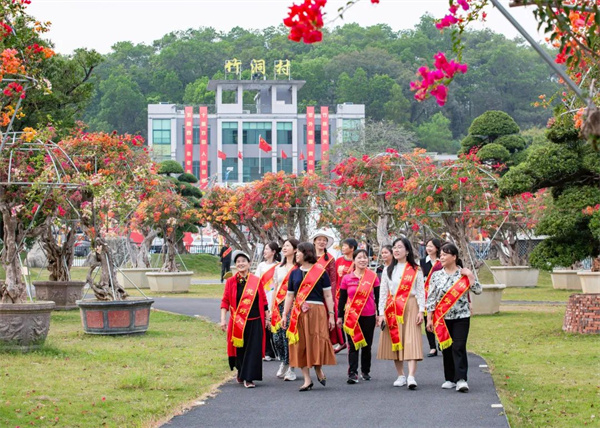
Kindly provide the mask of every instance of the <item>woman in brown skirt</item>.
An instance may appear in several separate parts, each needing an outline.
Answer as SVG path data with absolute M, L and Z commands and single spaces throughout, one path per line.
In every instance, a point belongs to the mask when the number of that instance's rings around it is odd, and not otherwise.
M 393 252 L 394 260 L 383 272 L 380 290 L 378 326 L 382 326 L 377 357 L 379 359 L 394 361 L 398 376 L 393 385 L 398 388 L 407 385 L 410 390 L 417 388 L 415 377 L 417 367 L 417 362 L 423 359 L 421 323 L 423 323 L 425 306 L 423 275 L 415 260 L 412 246 L 407 238 L 397 238 L 393 244 Z M 404 372 L 404 361 L 408 361 L 408 378 Z
M 336 361 L 334 351 L 329 336 L 329 331 L 335 327 L 334 306 L 329 276 L 317 262 L 315 250 L 313 244 L 305 242 L 298 245 L 297 249 L 296 258 L 299 268 L 291 272 L 289 279 L 288 288 L 281 324 L 283 328 L 288 328 L 289 352 L 289 362 L 291 367 L 300 367 L 304 378 L 304 382 L 299 391 L 309 391 L 314 386 L 310 376 L 310 368 L 314 367 L 317 379 L 322 385 L 326 386 L 326 377 L 322 369 L 322 365 L 335 365 Z M 288 321 L 288 315 L 292 311 Z

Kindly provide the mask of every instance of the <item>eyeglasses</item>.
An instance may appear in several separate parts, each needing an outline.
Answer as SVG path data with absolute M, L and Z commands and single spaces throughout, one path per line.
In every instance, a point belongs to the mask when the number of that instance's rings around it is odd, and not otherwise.
M 391 248 L 394 250 L 403 250 L 406 248 L 403 246 L 395 246 Z

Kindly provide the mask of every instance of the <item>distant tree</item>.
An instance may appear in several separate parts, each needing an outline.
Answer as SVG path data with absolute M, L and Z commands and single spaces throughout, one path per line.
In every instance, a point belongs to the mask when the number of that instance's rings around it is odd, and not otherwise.
M 183 103 L 190 105 L 200 105 L 215 104 L 215 92 L 207 90 L 207 86 L 209 81 L 209 78 L 205 76 L 195 80 L 194 82 L 188 84 L 185 88 L 183 99 Z
M 418 126 L 416 132 L 418 140 L 417 145 L 431 152 L 448 153 L 455 154 L 459 149 L 459 145 L 456 141 L 452 139 L 452 133 L 450 129 L 450 120 L 445 117 L 441 112 L 438 112 L 427 121 Z

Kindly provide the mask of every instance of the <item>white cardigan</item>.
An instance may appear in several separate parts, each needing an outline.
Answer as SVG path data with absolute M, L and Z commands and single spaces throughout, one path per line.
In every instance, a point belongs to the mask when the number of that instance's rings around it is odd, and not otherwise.
M 383 315 L 388 297 L 389 293 L 393 296 L 396 292 L 400 283 L 402 274 L 403 274 L 406 263 L 398 263 L 394 268 L 392 274 L 392 278 L 389 278 L 387 272 L 387 266 L 382 273 L 382 280 L 380 285 L 379 314 Z M 417 269 L 417 275 L 410 292 L 410 295 L 416 296 L 417 301 L 420 313 L 425 311 L 425 295 L 423 274 L 419 267 Z

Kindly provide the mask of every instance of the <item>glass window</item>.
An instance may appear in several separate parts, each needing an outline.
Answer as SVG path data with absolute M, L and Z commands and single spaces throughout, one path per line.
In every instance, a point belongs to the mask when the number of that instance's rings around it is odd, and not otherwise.
M 342 127 L 343 135 L 342 133 L 343 142 L 360 142 L 362 135 L 362 119 L 343 119 L 342 123 Z
M 243 122 L 243 144 L 254 144 L 258 145 L 259 139 L 259 134 L 264 139 L 271 145 L 271 134 L 272 122 Z
M 316 123 L 315 128 L 315 144 L 320 146 L 321 142 L 321 125 Z M 303 128 L 304 132 L 304 145 L 308 144 L 307 143 L 307 128 L 306 123 Z M 331 125 L 329 125 L 329 126 L 328 140 L 331 145 Z
M 198 160 L 194 160 L 192 164 L 192 173 L 196 178 L 200 179 L 200 161 Z M 207 164 L 208 174 L 209 179 L 211 175 L 211 161 L 208 161 Z
M 193 129 L 193 144 L 195 145 L 199 145 L 200 143 L 200 130 L 199 126 L 194 126 Z M 211 145 L 211 140 L 210 127 L 209 125 L 207 132 L 207 141 L 208 145 Z M 182 126 L 182 130 L 180 134 L 185 135 L 185 126 Z M 185 138 L 182 139 L 182 144 L 186 145 L 185 144 Z
M 281 156 L 278 160 L 278 170 L 282 170 L 286 173 L 291 174 L 293 171 L 293 160 L 290 156 L 286 159 L 282 159 Z
M 238 144 L 238 122 L 222 122 L 222 144 Z
M 170 145 L 163 144 L 159 144 L 157 145 L 153 145 L 152 150 L 152 159 L 158 162 L 171 159 L 171 149 Z
M 271 172 L 271 156 L 260 158 L 261 168 L 259 172 L 259 158 L 244 158 L 243 167 L 243 182 L 249 182 L 257 180 L 261 178 L 263 174 L 267 172 Z
M 222 182 L 237 182 L 238 178 L 238 158 L 237 157 L 233 158 L 228 158 L 222 161 Z M 228 168 L 232 168 L 232 170 L 228 172 Z
M 171 119 L 153 119 L 153 123 L 152 127 L 153 131 L 152 139 L 153 143 L 158 145 L 162 144 L 169 145 L 171 144 Z
M 285 144 L 292 144 L 292 129 L 293 127 L 292 122 L 277 122 L 277 141 L 278 145 Z

